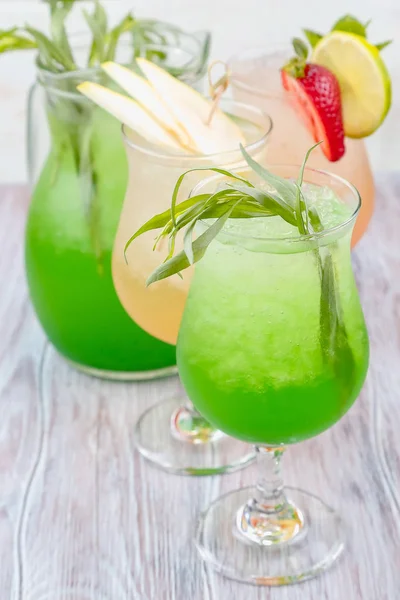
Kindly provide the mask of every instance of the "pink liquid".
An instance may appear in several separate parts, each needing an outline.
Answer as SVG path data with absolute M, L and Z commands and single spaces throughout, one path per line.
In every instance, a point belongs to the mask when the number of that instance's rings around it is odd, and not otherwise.
M 287 52 L 279 51 L 271 53 L 253 51 L 231 60 L 233 97 L 238 101 L 256 106 L 261 109 L 271 117 L 273 122 L 273 130 L 270 136 L 267 152 L 267 159 L 270 164 L 301 164 L 306 152 L 315 142 L 312 135 L 291 103 L 291 98 L 283 88 L 280 79 L 280 68 L 286 62 Z M 358 190 L 362 199 L 362 206 L 355 226 L 352 242 L 353 247 L 366 230 L 373 212 L 375 192 L 373 178 L 364 141 L 346 138 L 346 153 L 338 162 L 331 162 L 327 159 L 320 148 L 315 148 L 308 161 L 308 167 L 325 170 L 339 175 L 352 183 Z

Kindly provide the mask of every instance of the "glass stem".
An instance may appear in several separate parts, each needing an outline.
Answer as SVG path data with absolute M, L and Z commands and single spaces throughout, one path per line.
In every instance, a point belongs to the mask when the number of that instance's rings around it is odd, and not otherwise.
M 256 453 L 259 476 L 256 486 L 254 495 L 237 513 L 237 526 L 241 534 L 249 541 L 262 545 L 271 545 L 291 540 L 297 535 L 303 526 L 303 517 L 301 513 L 287 498 L 284 490 L 283 481 L 280 473 L 282 456 L 285 451 L 285 447 L 256 447 Z
M 256 447 L 256 456 L 258 475 L 258 480 L 256 486 L 257 491 L 255 500 L 261 509 L 267 513 L 273 514 L 280 510 L 282 506 L 287 503 L 283 488 L 283 480 L 281 476 L 281 461 L 286 447 Z
M 185 402 L 171 415 L 171 433 L 176 439 L 193 444 L 202 444 L 212 442 L 219 439 L 224 435 L 220 431 L 216 429 L 197 411 L 189 399 L 190 398 L 186 398 Z

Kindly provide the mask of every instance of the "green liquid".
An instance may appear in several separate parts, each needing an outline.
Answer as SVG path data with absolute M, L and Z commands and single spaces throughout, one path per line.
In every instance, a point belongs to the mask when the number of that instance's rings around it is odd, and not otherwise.
M 255 240 L 221 237 L 212 243 L 205 256 L 197 265 L 186 305 L 179 336 L 177 353 L 180 376 L 189 396 L 201 414 L 215 426 L 232 436 L 252 443 L 276 445 L 297 442 L 316 435 L 333 425 L 345 414 L 357 397 L 364 381 L 368 364 L 368 338 L 350 263 L 350 230 L 346 235 L 329 246 L 317 249 L 321 256 L 331 255 L 336 277 L 336 288 L 347 338 L 348 347 L 337 346 L 333 360 L 327 360 L 323 349 L 329 341 L 321 338 L 320 316 L 321 296 L 321 280 L 314 249 L 287 248 L 284 253 Z M 245 222 L 228 221 L 228 226 L 248 235 L 298 236 L 294 229 L 278 217 L 271 219 L 250 219 Z M 325 213 L 332 226 L 340 212 L 333 207 Z
M 80 365 L 102 370 L 129 372 L 161 369 L 176 364 L 175 348 L 150 336 L 135 324 L 125 312 L 114 290 L 111 271 L 111 256 L 127 182 L 127 165 L 118 122 L 100 111 L 96 111 L 93 120 L 93 161 L 96 178 L 95 212 L 96 216 L 95 232 L 90 224 L 82 199 L 81 189 L 72 149 L 64 145 L 61 156 L 57 149 L 61 144 L 55 144 L 49 156 L 33 193 L 26 230 L 26 267 L 30 295 L 38 317 L 49 339 L 61 354 Z

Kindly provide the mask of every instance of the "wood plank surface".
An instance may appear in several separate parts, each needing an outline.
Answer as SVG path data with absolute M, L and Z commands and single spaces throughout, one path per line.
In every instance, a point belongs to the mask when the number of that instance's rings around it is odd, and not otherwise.
M 28 193 L 21 187 L 0 187 L 0 416 L 0 600 L 398 600 L 400 596 L 400 316 L 400 176 L 390 174 L 378 177 L 377 209 L 372 227 L 354 253 L 354 264 L 371 340 L 371 365 L 367 382 L 357 403 L 339 424 L 319 437 L 291 448 L 284 461 L 286 482 L 312 491 L 342 511 L 348 523 L 348 547 L 339 564 L 323 576 L 300 585 L 277 589 L 257 588 L 227 580 L 203 567 L 192 540 L 197 517 L 218 494 L 254 482 L 255 468 L 219 477 L 192 478 L 169 475 L 148 465 L 132 448 L 133 425 L 142 411 L 155 402 L 181 392 L 177 378 L 138 384 L 113 383 L 93 379 L 71 369 L 45 341 L 28 300 L 23 268 L 23 232 Z

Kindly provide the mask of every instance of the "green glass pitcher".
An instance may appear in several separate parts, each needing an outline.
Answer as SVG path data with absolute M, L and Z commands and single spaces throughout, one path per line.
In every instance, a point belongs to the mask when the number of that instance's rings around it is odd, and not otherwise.
M 77 367 L 91 374 L 112 379 L 146 379 L 175 373 L 175 347 L 160 341 L 147 334 L 128 317 L 115 294 L 111 273 L 111 253 L 127 184 L 128 170 L 119 122 L 76 92 L 76 85 L 85 80 L 103 82 L 105 77 L 100 69 L 85 69 L 56 75 L 38 66 L 36 82 L 29 95 L 28 112 L 28 167 L 32 196 L 26 228 L 26 269 L 30 297 L 39 320 L 50 341 L 62 355 Z M 140 48 L 140 52 L 186 82 L 198 88 L 205 71 L 210 47 L 210 35 L 204 32 L 188 34 L 172 26 L 161 25 L 164 37 L 162 46 L 155 41 Z M 121 45 L 117 61 L 133 65 L 132 54 L 138 55 L 131 43 Z M 80 35 L 75 37 L 77 55 L 88 53 L 88 46 Z

